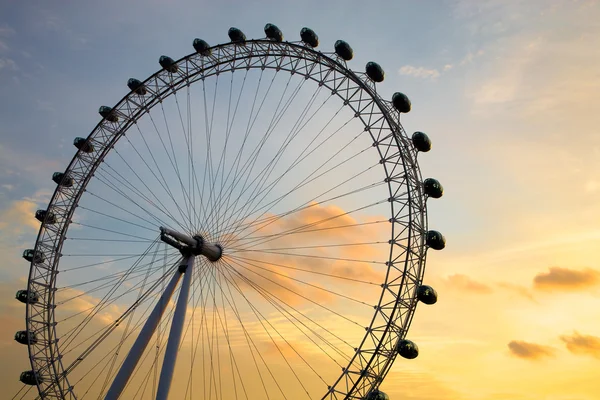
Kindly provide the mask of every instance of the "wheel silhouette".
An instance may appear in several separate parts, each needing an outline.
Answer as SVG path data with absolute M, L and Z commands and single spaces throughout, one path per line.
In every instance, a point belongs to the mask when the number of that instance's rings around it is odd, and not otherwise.
M 101 120 L 87 138 L 75 138 L 76 153 L 65 170 L 51 176 L 57 186 L 48 207 L 35 215 L 42 223 L 35 246 L 22 254 L 31 264 L 27 288 L 17 292 L 17 299 L 26 304 L 26 330 L 17 332 L 15 340 L 28 346 L 32 370 L 21 373 L 22 394 L 35 388 L 42 399 L 120 398 L 258 398 L 387 399 L 378 388 L 398 354 L 409 359 L 419 355 L 416 344 L 405 338 L 418 302 L 433 304 L 437 299 L 436 291 L 423 284 L 427 248 L 440 250 L 446 245 L 443 235 L 427 228 L 426 199 L 442 197 L 443 189 L 437 179 L 422 180 L 416 156 L 432 147 L 427 135 L 418 131 L 409 137 L 400 124 L 400 114 L 410 111 L 410 100 L 399 92 L 388 102 L 379 96 L 375 86 L 385 78 L 380 65 L 370 61 L 363 74 L 347 68 L 354 53 L 346 41 L 335 42 L 335 52 L 317 52 L 318 37 L 311 29 L 303 28 L 300 42 L 286 42 L 277 26 L 267 24 L 264 39 L 248 40 L 238 28 L 229 29 L 230 42 L 212 47 L 196 38 L 193 53 L 178 60 L 160 56 L 160 70 L 144 81 L 129 79 L 130 92 L 113 107 L 100 107 Z

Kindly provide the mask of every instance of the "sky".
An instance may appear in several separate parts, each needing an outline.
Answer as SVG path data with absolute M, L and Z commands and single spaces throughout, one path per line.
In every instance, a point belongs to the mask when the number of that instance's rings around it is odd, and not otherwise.
M 377 61 L 387 74 L 378 91 L 385 99 L 400 90 L 412 100 L 412 111 L 401 118 L 407 132 L 424 131 L 432 138 L 433 150 L 418 157 L 423 177 L 436 177 L 446 188 L 443 198 L 428 203 L 429 226 L 444 233 L 448 241 L 445 251 L 428 253 L 425 281 L 437 289 L 440 301 L 434 306 L 419 305 L 408 335 L 420 346 L 420 356 L 414 360 L 397 359 L 381 388 L 393 399 L 427 400 L 432 399 L 514 399 L 585 400 L 598 398 L 600 361 L 600 137 L 598 133 L 600 92 L 600 5 L 599 1 L 519 0 L 391 1 L 306 1 L 293 3 L 261 1 L 235 2 L 145 1 L 58 4 L 50 8 L 47 2 L 16 2 L 5 0 L 0 5 L 0 244 L 4 261 L 0 269 L 0 342 L 2 387 L 19 390 L 18 374 L 28 366 L 26 349 L 12 340 L 13 332 L 24 328 L 24 307 L 12 297 L 23 286 L 28 267 L 19 254 L 33 245 L 39 225 L 32 214 L 48 202 L 55 186 L 50 173 L 64 169 L 74 152 L 71 142 L 74 136 L 87 136 L 98 121 L 98 106 L 115 103 L 127 92 L 125 84 L 129 77 L 145 78 L 158 70 L 158 57 L 164 53 L 176 59 L 191 52 L 193 38 L 200 37 L 212 44 L 227 42 L 227 28 L 237 26 L 250 38 L 262 37 L 265 22 L 277 23 L 288 40 L 298 40 L 300 28 L 307 26 L 319 33 L 321 51 L 331 51 L 337 38 L 349 41 L 356 55 L 348 67 L 361 72 L 367 61 Z

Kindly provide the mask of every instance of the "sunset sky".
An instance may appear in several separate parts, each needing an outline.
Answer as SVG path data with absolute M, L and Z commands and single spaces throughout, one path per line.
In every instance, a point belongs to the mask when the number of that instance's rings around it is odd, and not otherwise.
M 13 395 L 21 386 L 18 373 L 29 368 L 26 348 L 13 340 L 14 332 L 25 328 L 25 307 L 14 299 L 14 291 L 26 287 L 27 264 L 21 257 L 22 250 L 33 246 L 40 225 L 33 213 L 46 206 L 55 187 L 51 172 L 62 171 L 74 155 L 73 137 L 87 136 L 98 122 L 98 106 L 116 103 L 127 91 L 128 77 L 144 78 L 159 70 L 158 57 L 164 53 L 176 59 L 192 52 L 192 38 L 199 37 L 212 44 L 227 42 L 227 28 L 237 26 L 250 38 L 262 37 L 265 22 L 277 23 L 288 40 L 298 40 L 301 27 L 309 26 L 319 34 L 321 51 L 331 51 L 336 40 L 345 39 L 356 53 L 348 67 L 361 72 L 368 61 L 377 61 L 387 74 L 378 92 L 385 98 L 400 90 L 412 100 L 412 111 L 401 118 L 406 132 L 423 131 L 433 140 L 432 151 L 418 156 L 423 177 L 436 177 L 446 188 L 442 199 L 428 201 L 429 228 L 441 231 L 448 241 L 445 251 L 428 253 L 424 282 L 438 290 L 438 304 L 418 307 L 408 336 L 420 346 L 420 356 L 412 361 L 398 358 L 381 387 L 393 400 L 587 400 L 600 399 L 600 27 L 600 2 L 596 0 L 487 0 L 283 1 L 114 1 L 61 3 L 51 7 L 47 1 L 19 2 L 5 0 L 0 5 L 0 246 L 0 386 Z

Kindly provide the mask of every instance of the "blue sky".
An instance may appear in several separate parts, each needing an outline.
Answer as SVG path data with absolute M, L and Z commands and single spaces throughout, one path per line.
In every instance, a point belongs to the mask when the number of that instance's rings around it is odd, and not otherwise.
M 99 120 L 98 106 L 115 104 L 127 91 L 127 78 L 144 79 L 159 69 L 158 59 L 163 53 L 177 59 L 192 52 L 192 39 L 199 37 L 212 44 L 228 42 L 227 29 L 233 25 L 243 30 L 248 38 L 262 37 L 265 22 L 277 23 L 287 40 L 298 40 L 301 27 L 309 26 L 319 34 L 321 51 L 332 51 L 335 40 L 344 39 L 353 47 L 355 56 L 348 66 L 361 72 L 368 61 L 377 61 L 387 74 L 379 92 L 387 99 L 397 90 L 409 95 L 414 109 L 402 119 L 406 131 L 426 131 L 434 142 L 432 151 L 418 157 L 424 175 L 440 179 L 446 190 L 444 198 L 429 205 L 429 225 L 447 235 L 448 249 L 428 256 L 428 275 L 445 299 L 437 308 L 419 308 L 411 332 L 434 351 L 419 358 L 418 364 L 397 363 L 387 381 L 388 392 L 414 399 L 591 399 L 600 389 L 595 382 L 579 382 L 597 371 L 600 345 L 599 309 L 600 171 L 600 115 L 597 110 L 600 99 L 600 4 L 596 1 L 539 0 L 535 1 L 466 0 L 444 1 L 332 1 L 273 2 L 109 1 L 91 3 L 3 2 L 0 6 L 0 247 L 5 255 L 0 274 L 8 297 L 21 286 L 26 266 L 19 256 L 22 249 L 33 244 L 38 225 L 30 213 L 47 203 L 54 188 L 51 173 L 63 169 L 74 153 L 73 137 L 87 136 Z M 22 308 L 5 305 L 8 336 L 19 327 Z M 23 354 L 9 338 L 0 347 L 7 354 Z M 576 335 L 580 331 L 589 345 L 567 346 Z M 560 377 L 549 390 L 541 387 L 548 375 Z M 455 359 L 465 348 L 471 353 L 458 367 Z M 507 344 L 517 341 L 528 351 Z M 572 385 L 580 391 L 568 394 Z M 455 318 L 465 323 L 456 327 Z

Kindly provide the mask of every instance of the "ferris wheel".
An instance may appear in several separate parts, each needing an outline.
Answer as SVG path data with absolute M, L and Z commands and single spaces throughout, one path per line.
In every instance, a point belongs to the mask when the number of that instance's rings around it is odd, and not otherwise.
M 101 120 L 87 137 L 75 137 L 76 154 L 64 171 L 52 174 L 56 188 L 47 208 L 34 214 L 42 222 L 35 246 L 22 254 L 31 263 L 27 288 L 17 292 L 16 298 L 26 305 L 26 330 L 17 332 L 14 339 L 28 347 L 31 368 L 19 376 L 24 385 L 15 398 L 88 399 L 388 399 L 378 388 L 398 355 L 410 360 L 418 356 L 418 346 L 406 338 L 418 302 L 433 304 L 438 300 L 434 289 L 423 284 L 427 249 L 443 250 L 446 238 L 438 231 L 428 230 L 426 200 L 443 196 L 442 184 L 431 178 L 423 180 L 417 162 L 417 153 L 430 151 L 431 143 L 426 134 L 417 131 L 409 137 L 400 123 L 400 115 L 411 110 L 409 98 L 397 91 L 389 102 L 378 95 L 378 84 L 384 80 L 384 71 L 376 62 L 368 62 L 364 73 L 348 69 L 354 52 L 348 43 L 338 39 L 332 52 L 318 52 L 318 35 L 304 27 L 297 42 L 284 41 L 280 28 L 267 23 L 264 38 L 250 40 L 237 28 L 229 29 L 230 42 L 214 46 L 195 38 L 193 53 L 176 61 L 164 55 L 159 60 L 161 69 L 145 80 L 128 79 L 129 92 L 114 107 L 100 106 Z

